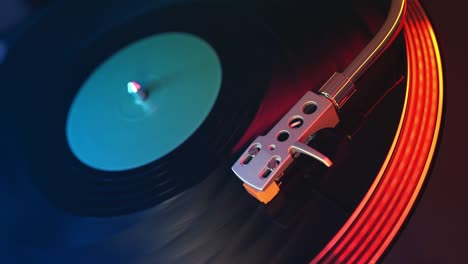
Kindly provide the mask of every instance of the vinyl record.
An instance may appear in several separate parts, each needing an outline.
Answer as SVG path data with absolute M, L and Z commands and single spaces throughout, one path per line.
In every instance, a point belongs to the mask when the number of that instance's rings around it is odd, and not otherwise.
M 98 216 L 123 214 L 151 207 L 200 182 L 219 162 L 229 157 L 231 150 L 243 133 L 258 108 L 259 102 L 272 80 L 273 66 L 281 62 L 282 68 L 287 69 L 284 53 L 267 27 L 248 14 L 230 6 L 211 4 L 172 4 L 119 1 L 109 5 L 88 0 L 51 8 L 12 48 L 4 66 L 9 67 L 9 73 L 3 84 L 27 95 L 22 98 L 22 106 L 12 112 L 16 117 L 34 181 L 53 203 L 73 213 Z M 146 160 L 134 166 L 120 167 L 90 166 L 72 148 L 66 130 L 71 106 L 92 73 L 107 65 L 99 66 L 107 60 L 111 60 L 124 49 L 128 49 L 147 38 L 166 35 L 191 36 L 205 46 L 210 46 L 220 61 L 221 83 L 215 102 L 199 127 L 180 136 L 170 149 L 145 156 Z M 147 119 L 137 133 L 121 113 L 113 114 L 108 112 L 116 111 L 113 92 L 107 93 L 98 91 L 119 82 L 109 80 L 123 73 L 93 78 L 107 78 L 99 84 L 102 88 L 90 88 L 100 96 L 99 102 L 92 105 L 84 99 L 81 108 L 92 114 L 76 115 L 75 128 L 81 135 L 83 145 L 92 145 L 85 152 L 94 149 L 97 153 L 93 159 L 110 159 L 114 164 L 142 151 L 160 148 L 165 139 L 146 132 L 156 125 Z M 193 90 L 185 95 L 183 90 L 168 94 L 172 101 L 169 105 L 186 104 L 156 113 L 165 122 L 157 128 L 170 137 L 195 113 L 204 111 L 196 107 L 195 97 L 201 93 Z M 164 85 L 165 78 L 178 78 L 184 72 L 168 77 L 167 68 L 180 66 L 187 67 L 193 59 L 178 55 L 179 62 L 174 62 L 169 58 L 161 58 L 158 62 L 162 72 L 154 72 Z M 111 159 L 113 148 L 118 152 L 120 142 L 131 141 L 128 135 L 137 139 L 143 137 L 122 156 Z M 130 62 L 126 69 L 132 70 L 152 63 L 144 59 Z M 106 153 L 96 141 L 96 134 L 100 134 L 103 141 L 109 140 Z M 109 89 L 126 91 L 129 80 L 121 80 L 121 86 Z M 130 127 L 130 132 L 119 132 L 121 126 Z M 15 91 L 8 89 L 8 97 L 14 96 Z M 104 123 L 93 132 L 89 128 Z M 173 44 L 187 42 L 175 39 Z M 175 49 L 175 45 L 165 44 L 170 49 Z M 102 20 L 102 12 L 106 12 L 106 19 Z M 89 118 L 99 119 L 92 124 Z M 110 135 L 119 135 L 110 141 Z M 184 47 L 188 52 L 194 47 Z M 177 95 L 184 99 L 175 99 Z
M 342 70 L 368 42 L 383 19 L 384 11 L 371 9 L 363 15 L 346 3 L 338 1 L 319 3 L 312 1 L 291 1 L 251 1 L 231 3 L 173 5 L 174 1 L 118 1 L 110 3 L 83 1 L 51 7 L 11 48 L 5 65 L 8 69 L 7 84 L 7 97 L 8 120 L 14 120 L 20 133 L 16 134 L 13 127 L 10 136 L 17 142 L 8 144 L 8 149 L 18 157 L 25 153 L 26 158 L 10 165 L 16 169 L 12 176 L 9 208 L 16 207 L 7 218 L 8 259 L 16 262 L 79 263 L 305 263 L 312 259 L 344 224 L 371 184 L 391 144 L 403 103 L 404 87 L 400 81 L 404 74 L 403 45 L 398 41 L 360 84 L 359 96 L 349 101 L 349 121 L 337 129 L 319 134 L 310 144 L 335 159 L 337 166 L 328 171 L 302 156 L 290 171 L 281 194 L 266 206 L 251 197 L 230 169 L 239 152 L 255 137 L 266 132 L 306 91 L 318 89 L 333 72 Z M 66 125 L 70 107 L 89 76 L 114 54 L 149 36 L 169 32 L 183 32 L 199 37 L 215 50 L 222 66 L 223 82 L 210 114 L 192 136 L 168 155 L 140 168 L 118 172 L 92 169 L 75 157 L 67 142 Z M 15 148 L 20 142 L 25 152 Z M 30 185 L 28 176 L 33 178 L 35 186 Z M 127 82 L 121 84 L 125 92 Z M 391 89 L 390 96 L 382 96 Z

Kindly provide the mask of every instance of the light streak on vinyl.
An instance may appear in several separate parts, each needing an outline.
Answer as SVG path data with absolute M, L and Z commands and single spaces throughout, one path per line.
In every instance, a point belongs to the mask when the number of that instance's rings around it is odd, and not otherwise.
M 345 224 L 320 253 L 310 263 L 376 263 L 388 248 L 406 220 L 420 193 L 429 171 L 434 155 L 439 136 L 442 116 L 443 100 L 443 76 L 441 59 L 437 42 L 432 26 L 421 5 L 418 1 L 409 1 L 404 29 L 408 64 L 406 97 L 398 129 L 388 155 L 377 176 L 364 198 Z

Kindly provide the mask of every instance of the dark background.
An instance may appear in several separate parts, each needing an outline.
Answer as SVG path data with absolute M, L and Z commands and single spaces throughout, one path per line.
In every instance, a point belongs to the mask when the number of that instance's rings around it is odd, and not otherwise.
M 445 119 L 437 157 L 431 174 L 423 194 L 404 230 L 400 234 L 397 240 L 382 263 L 465 263 L 465 252 L 468 247 L 468 174 L 465 169 L 466 149 L 468 145 L 468 130 L 465 105 L 468 94 L 468 86 L 465 81 L 468 40 L 466 26 L 468 3 L 464 1 L 450 4 L 446 1 L 427 0 L 422 1 L 433 23 L 442 53 L 445 73 Z M 19 19 L 27 13 L 28 7 L 15 0 L 0 0 L 0 30 Z

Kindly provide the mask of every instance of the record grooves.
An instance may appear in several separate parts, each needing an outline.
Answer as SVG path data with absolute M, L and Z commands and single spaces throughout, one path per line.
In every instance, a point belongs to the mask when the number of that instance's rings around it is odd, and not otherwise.
M 6 87 L 15 87 L 6 91 L 6 98 L 17 98 L 19 90 L 24 94 L 19 107 L 16 100 L 6 100 L 2 107 L 14 125 L 8 131 L 17 143 L 11 143 L 9 148 L 26 157 L 15 165 L 9 185 L 20 190 L 9 196 L 19 200 L 8 206 L 25 207 L 6 219 L 22 218 L 6 233 L 11 241 L 10 255 L 19 262 L 44 261 L 51 263 L 241 263 L 301 263 L 309 261 L 321 250 L 348 218 L 372 182 L 390 144 L 402 103 L 404 88 L 403 42 L 397 41 L 359 84 L 360 89 L 344 111 L 343 121 L 338 128 L 320 132 L 310 144 L 336 160 L 336 167 L 326 169 L 301 155 L 285 179 L 283 192 L 268 205 L 261 204 L 247 193 L 229 168 L 253 138 L 268 131 L 305 92 L 318 89 L 333 72 L 342 70 L 368 42 L 382 21 L 386 8 L 367 3 L 365 8 L 354 8 L 353 3 L 301 1 L 134 1 L 118 0 L 111 4 L 87 0 L 53 6 L 14 43 L 4 66 L 9 72 L 0 76 Z M 223 73 L 221 89 L 212 110 L 199 128 L 184 143 L 164 157 L 139 168 L 115 172 L 93 169 L 76 158 L 68 145 L 65 130 L 68 111 L 81 86 L 101 63 L 128 45 L 152 35 L 169 32 L 180 32 L 196 35 L 210 44 L 220 58 Z M 371 114 L 367 113 L 377 100 L 382 100 Z M 371 138 L 377 132 L 380 138 Z
M 95 27 L 93 23 L 81 24 L 79 32 L 57 27 L 48 28 L 49 36 L 43 36 L 45 50 L 65 52 L 57 55 L 58 62 L 48 53 L 48 64 L 40 67 L 41 72 L 30 71 L 37 79 L 32 78 L 18 82 L 19 77 L 13 77 L 16 87 L 35 87 L 35 89 L 21 88 L 29 94 L 24 103 L 28 106 L 18 113 L 21 121 L 27 119 L 33 108 L 36 115 L 42 116 L 34 121 L 21 124 L 23 133 L 29 140 L 26 144 L 33 162 L 32 168 L 35 181 L 55 203 L 74 213 L 92 215 L 116 215 L 135 211 L 150 207 L 199 182 L 218 161 L 224 159 L 249 122 L 248 116 L 256 111 L 256 103 L 270 84 L 271 74 L 271 65 L 282 56 L 280 48 L 274 46 L 273 38 L 266 29 L 258 28 L 249 17 L 238 19 L 239 15 L 232 10 L 209 6 L 187 5 L 152 11 L 134 18 L 106 33 L 96 28 L 92 32 L 101 32 L 99 37 L 81 35 Z M 153 34 L 170 31 L 175 32 L 188 32 L 199 36 L 213 45 L 221 59 L 224 74 L 221 92 L 212 112 L 199 130 L 181 146 L 165 157 L 141 168 L 117 173 L 108 173 L 83 166 L 70 152 L 63 136 L 64 121 L 71 99 L 74 95 L 74 89 L 63 89 L 63 87 L 77 87 L 99 61 L 105 58 L 121 47 L 134 40 Z M 67 41 L 74 44 L 57 43 L 50 35 L 69 36 Z M 71 24 L 85 14 L 68 17 Z M 40 155 L 46 148 L 50 154 L 46 157 Z M 47 69 L 47 65 L 61 66 L 54 69 Z M 36 58 L 39 63 L 46 58 Z M 36 61 L 31 54 L 29 61 Z M 66 51 L 59 48 L 66 45 Z M 46 120 L 52 121 L 44 126 Z

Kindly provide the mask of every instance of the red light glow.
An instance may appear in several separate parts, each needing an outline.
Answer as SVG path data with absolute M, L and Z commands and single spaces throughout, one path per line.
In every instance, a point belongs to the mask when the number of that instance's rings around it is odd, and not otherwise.
M 438 46 L 433 29 L 419 1 L 409 1 L 407 8 L 406 22 L 404 28 L 408 64 L 406 97 L 398 129 L 388 155 L 371 187 L 359 205 L 345 224 L 320 253 L 310 263 L 373 263 L 377 262 L 393 240 L 407 218 L 421 190 L 433 158 L 440 130 L 443 102 L 443 80 L 441 59 Z

